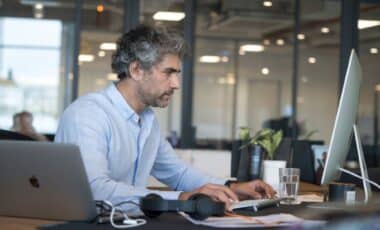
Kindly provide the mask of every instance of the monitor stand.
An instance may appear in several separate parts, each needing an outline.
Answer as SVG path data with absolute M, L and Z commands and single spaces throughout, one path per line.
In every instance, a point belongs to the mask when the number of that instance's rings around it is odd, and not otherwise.
M 354 136 L 358 155 L 360 171 L 361 171 L 361 176 L 358 175 L 346 169 L 339 167 L 338 170 L 342 172 L 358 178 L 362 180 L 364 191 L 364 201 L 359 201 L 346 203 L 345 201 L 339 202 L 328 202 L 309 205 L 308 207 L 313 208 L 327 209 L 334 210 L 342 210 L 350 206 L 350 207 L 355 206 L 361 206 L 366 204 L 372 196 L 372 192 L 370 184 L 374 184 L 376 187 L 380 186 L 373 182 L 368 179 L 368 172 L 365 161 L 362 145 L 359 133 L 356 124 L 354 124 L 353 127 Z

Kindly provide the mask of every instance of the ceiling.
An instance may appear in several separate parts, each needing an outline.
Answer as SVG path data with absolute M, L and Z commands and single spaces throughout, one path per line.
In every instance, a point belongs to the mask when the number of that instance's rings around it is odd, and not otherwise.
M 235 39 L 262 42 L 265 38 L 273 44 L 277 38 L 284 39 L 285 44 L 291 44 L 293 36 L 294 14 L 294 0 L 273 0 L 273 7 L 264 7 L 262 0 L 203 0 L 197 2 L 196 34 L 200 37 L 223 39 Z M 317 47 L 339 47 L 339 34 L 341 1 L 333 0 L 301 0 L 301 31 L 306 37 L 300 44 L 304 46 Z M 105 1 L 95 0 L 84 0 L 83 4 L 82 17 L 82 42 L 87 46 L 98 47 L 100 42 L 115 41 L 122 32 L 123 8 L 123 0 L 109 0 Z M 75 19 L 75 0 L 0 0 L 0 16 L 25 17 L 33 17 L 33 6 L 37 3 L 44 3 L 44 18 L 58 19 L 71 22 Z M 161 22 L 153 21 L 152 15 L 159 10 L 184 11 L 184 0 L 140 0 L 140 21 L 149 24 L 165 24 L 183 29 L 183 22 Z M 380 25 L 369 29 L 361 30 L 360 35 L 361 44 L 368 44 L 380 47 Z M 380 4 L 375 5 L 361 4 L 360 18 L 364 19 L 380 20 Z M 104 4 L 104 12 L 100 14 L 96 12 L 96 6 L 100 3 Z M 330 33 L 325 35 L 320 32 L 321 27 L 329 27 Z

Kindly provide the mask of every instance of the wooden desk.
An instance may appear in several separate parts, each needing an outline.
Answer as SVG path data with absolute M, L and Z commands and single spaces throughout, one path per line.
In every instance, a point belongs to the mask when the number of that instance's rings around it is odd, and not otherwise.
M 8 230 L 25 230 L 36 229 L 39 227 L 38 226 L 51 224 L 60 223 L 60 222 L 50 220 L 34 219 L 22 218 L 6 217 L 0 216 L 0 229 Z
M 172 214 L 164 214 L 159 217 L 159 219 L 149 219 L 147 224 L 138 229 L 180 229 L 184 230 L 196 228 L 197 229 L 214 229 L 200 226 L 195 226 L 183 218 L 176 214 L 170 213 Z M 6 217 L 0 217 L 0 229 L 24 230 L 37 229 L 38 227 L 62 223 L 57 221 L 33 219 L 16 218 Z M 251 215 L 264 215 L 282 212 L 285 213 L 291 213 L 302 218 L 311 219 L 320 219 L 319 212 L 318 210 L 307 208 L 308 203 L 299 205 L 287 206 L 283 205 L 278 208 L 270 208 L 263 210 L 258 213 L 248 214 Z M 315 185 L 308 183 L 300 182 L 300 193 L 320 193 L 327 194 L 327 187 Z M 110 224 L 102 225 L 97 225 L 95 224 L 91 225 L 84 223 L 61 226 L 64 229 L 72 229 L 75 227 L 78 229 L 114 229 Z M 327 218 L 325 215 L 323 219 Z

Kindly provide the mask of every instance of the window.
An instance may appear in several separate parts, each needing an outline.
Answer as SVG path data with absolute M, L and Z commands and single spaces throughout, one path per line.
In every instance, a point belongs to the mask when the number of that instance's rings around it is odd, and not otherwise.
M 12 115 L 25 109 L 34 115 L 34 125 L 38 132 L 48 133 L 55 132 L 57 125 L 60 108 L 60 84 L 61 44 L 62 22 L 55 20 L 41 20 L 22 18 L 10 18 L 4 17 L 0 19 L 0 128 L 7 129 L 12 126 Z

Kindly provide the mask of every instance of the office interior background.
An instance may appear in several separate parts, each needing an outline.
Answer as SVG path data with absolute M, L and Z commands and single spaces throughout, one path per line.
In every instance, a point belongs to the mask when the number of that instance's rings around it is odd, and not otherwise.
M 110 66 L 111 58 L 117 38 L 138 23 L 169 26 L 183 31 L 190 44 L 190 55 L 183 64 L 182 88 L 176 92 L 168 108 L 155 110 L 164 136 L 177 134 L 181 141 L 178 147 L 228 149 L 230 142 L 238 137 L 238 129 L 243 126 L 250 127 L 253 133 L 266 125 L 289 118 L 293 131 L 291 135 L 301 137 L 311 131 L 318 131 L 309 139 L 329 142 L 337 107 L 345 67 L 344 60 L 348 60 L 347 42 L 357 48 L 363 72 L 363 81 L 357 122 L 364 145 L 377 146 L 380 142 L 378 121 L 380 112 L 380 78 L 379 74 L 380 54 L 380 5 L 377 1 L 299 0 L 139 0 L 0 0 L 0 129 L 11 129 L 13 114 L 26 109 L 34 114 L 34 125 L 39 133 L 54 134 L 62 111 L 77 97 L 103 88 L 117 79 Z M 344 27 L 355 29 L 356 40 Z M 178 13 L 167 19 L 166 11 Z M 294 120 L 298 124 L 295 130 Z

